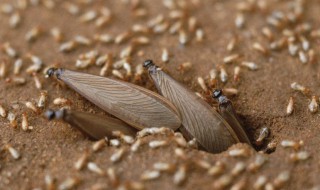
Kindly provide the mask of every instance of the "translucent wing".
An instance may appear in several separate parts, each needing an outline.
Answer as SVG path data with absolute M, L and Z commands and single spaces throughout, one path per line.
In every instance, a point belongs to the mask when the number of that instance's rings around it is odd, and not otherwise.
M 247 143 L 251 145 L 251 143 L 246 133 L 240 123 L 240 121 L 230 101 L 227 102 L 227 103 L 219 105 L 220 112 L 222 116 L 228 123 L 230 125 L 237 135 L 241 143 L 242 142 Z
M 182 120 L 182 124 L 185 130 L 191 135 L 196 138 L 201 145 L 206 149 L 211 152 L 217 153 L 226 150 L 230 146 L 235 143 L 240 142 L 236 134 L 224 119 L 204 101 L 195 95 L 195 94 L 173 79 L 168 75 L 159 69 L 154 70 L 150 71 L 153 68 L 149 68 L 150 75 L 154 81 L 157 87 L 161 94 L 172 102 L 180 112 Z
M 62 70 L 57 76 L 73 89 L 93 103 L 109 113 L 113 115 L 138 129 L 142 129 L 146 127 L 168 127 L 175 130 L 182 124 L 178 112 L 174 106 L 164 98 L 157 94 L 135 85 L 120 81 L 98 76 L 66 70 Z

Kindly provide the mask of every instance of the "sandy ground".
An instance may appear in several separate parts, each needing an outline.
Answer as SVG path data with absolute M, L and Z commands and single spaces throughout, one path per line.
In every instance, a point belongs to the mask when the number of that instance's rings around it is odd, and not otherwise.
M 186 155 L 182 158 L 175 153 L 178 146 L 173 140 L 172 134 L 150 136 L 142 138 L 143 146 L 135 153 L 130 152 L 130 146 L 122 143 L 125 153 L 122 159 L 116 163 L 110 162 L 110 156 L 120 148 L 106 146 L 97 152 L 92 152 L 93 143 L 75 129 L 62 122 L 56 121 L 49 122 L 42 117 L 42 113 L 36 114 L 25 106 L 26 101 L 37 102 L 41 91 L 36 88 L 32 75 L 25 72 L 32 63 L 26 54 L 30 53 L 39 57 L 46 66 L 55 65 L 70 69 L 76 70 L 75 63 L 80 54 L 96 49 L 101 54 L 112 53 L 116 56 L 115 60 L 119 60 L 119 52 L 130 44 L 130 40 L 117 44 L 104 44 L 96 42 L 89 46 L 79 46 L 69 53 L 58 52 L 60 44 L 49 34 L 52 27 L 58 27 L 64 35 L 66 41 L 72 40 L 77 34 L 93 39 L 95 34 L 107 33 L 115 36 L 130 29 L 133 24 L 145 24 L 151 19 L 160 14 L 164 15 L 166 21 L 174 22 L 169 15 L 170 10 L 164 6 L 162 1 L 142 1 L 138 7 L 147 11 L 147 15 L 141 18 L 134 16 L 135 8 L 125 1 L 95 1 L 87 4 L 80 0 L 72 2 L 80 8 L 80 16 L 71 15 L 66 10 L 64 1 L 54 1 L 55 5 L 52 9 L 46 8 L 45 3 L 38 5 L 29 5 L 25 8 L 19 8 L 11 1 L 1 0 L 0 5 L 11 3 L 14 7 L 12 13 L 0 13 L 0 44 L 9 42 L 23 60 L 20 76 L 27 80 L 22 86 L 5 80 L 14 77 L 13 70 L 16 58 L 11 58 L 2 50 L 0 60 L 5 63 L 6 71 L 0 82 L 0 103 L 7 111 L 17 115 L 18 128 L 11 127 L 8 119 L 0 117 L 0 189 L 53 189 L 58 188 L 68 178 L 78 179 L 75 189 L 129 189 L 131 182 L 139 182 L 146 189 L 203 189 L 222 188 L 224 182 L 227 189 L 242 184 L 244 189 L 319 189 L 320 160 L 319 147 L 320 117 L 319 112 L 313 114 L 307 109 L 312 95 L 320 97 L 320 80 L 319 62 L 302 64 L 298 56 L 290 56 L 287 46 L 278 51 L 271 51 L 266 55 L 253 49 L 253 43 L 258 42 L 267 49 L 270 43 L 260 30 L 267 25 L 272 31 L 276 41 L 287 34 L 285 29 L 298 31 L 297 26 L 302 23 L 311 23 L 312 30 L 319 29 L 320 3 L 316 0 L 307 0 L 301 17 L 295 24 L 286 24 L 277 29 L 267 24 L 266 18 L 276 11 L 287 14 L 293 1 L 286 0 L 256 1 L 266 3 L 266 8 L 257 8 L 243 13 L 245 20 L 243 28 L 237 28 L 234 23 L 236 17 L 240 12 L 237 7 L 242 1 L 227 0 L 221 1 L 187 1 L 185 10 L 187 17 L 194 16 L 197 20 L 197 27 L 203 29 L 205 36 L 202 42 L 197 42 L 194 32 L 186 31 L 190 39 L 186 45 L 179 44 L 179 34 L 172 35 L 167 32 L 159 34 L 140 34 L 150 38 L 150 45 L 140 46 L 134 51 L 130 61 L 133 70 L 146 59 L 152 59 L 167 71 L 176 79 L 195 91 L 207 96 L 197 83 L 197 77 L 201 76 L 208 82 L 209 70 L 224 65 L 230 79 L 225 83 L 219 82 L 218 87 L 238 88 L 239 94 L 230 96 L 252 142 L 257 139 L 261 128 L 270 127 L 271 134 L 262 145 L 253 147 L 258 151 L 264 150 L 271 141 L 277 143 L 276 150 L 273 154 L 262 154 L 267 161 L 260 168 L 250 172 L 250 166 L 260 154 L 247 146 L 239 144 L 232 147 L 227 151 L 216 155 L 190 148 L 182 149 Z M 58 97 L 66 98 L 71 101 L 70 109 L 104 115 L 104 112 L 67 87 L 58 84 L 55 80 L 45 79 L 42 70 L 37 74 L 42 84 L 42 90 L 48 91 L 48 100 L 45 108 L 59 108 L 63 105 L 54 105 L 53 100 Z M 78 20 L 82 13 L 92 10 L 99 11 L 103 6 L 108 7 L 112 14 L 110 22 L 98 29 L 93 22 L 83 23 Z M 101 175 L 88 170 L 85 166 L 81 171 L 74 170 L 74 163 L 87 151 L 90 161 L 96 163 L 105 174 L 111 167 L 116 173 L 116 180 L 112 180 L 109 174 Z M 152 169 L 155 162 L 165 162 L 173 165 L 173 171 L 165 171 L 156 179 L 145 181 L 141 179 L 142 173 Z M 252 71 L 242 66 L 238 83 L 233 81 L 233 72 L 235 65 L 239 65 L 243 61 L 251 61 L 256 63 L 260 69 Z M 319 60 L 320 38 L 310 36 L 310 31 L 305 31 L 305 35 Z M 32 42 L 27 42 L 24 35 L 38 25 L 43 32 Z M 175 172 L 181 168 L 186 168 L 186 179 L 179 185 L 174 183 Z M 289 155 L 305 150 L 310 156 L 306 160 L 293 162 Z M 283 140 L 303 141 L 303 145 L 298 148 L 285 148 L 280 145 Z M 170 144 L 156 149 L 149 148 L 147 143 L 152 140 L 167 140 Z M 294 81 L 310 89 L 310 93 L 305 95 L 289 87 Z M 21 23 L 15 28 L 10 28 L 8 23 L 11 16 L 18 12 L 21 16 Z M 33 130 L 26 132 L 21 129 L 22 112 L 27 114 L 29 125 L 33 125 Z M 238 53 L 242 56 L 233 63 L 223 65 L 223 58 L 234 53 Z M 209 175 L 208 171 L 221 162 L 225 166 L 220 175 Z M 167 48 L 170 53 L 170 63 L 161 63 L 162 48 Z M 294 112 L 289 116 L 285 115 L 290 96 L 294 97 Z M 248 154 L 240 157 L 230 157 L 229 150 L 248 150 Z M 185 62 L 192 62 L 192 68 L 185 72 L 178 71 L 176 67 Z M 101 68 L 93 65 L 81 71 L 99 75 Z M 20 153 L 20 159 L 13 159 L 8 150 L 8 144 Z M 151 81 L 144 75 L 140 85 L 154 90 Z M 238 39 L 233 51 L 229 52 L 226 47 L 235 35 Z M 45 181 L 45 176 L 54 178 L 54 185 L 48 187 Z M 245 165 L 244 171 L 234 172 L 235 165 Z M 290 174 L 288 179 L 281 179 L 282 174 Z M 109 69 L 107 76 L 114 78 Z M 259 180 L 263 182 L 265 178 L 265 183 L 257 184 Z M 213 105 L 213 100 L 208 100 Z

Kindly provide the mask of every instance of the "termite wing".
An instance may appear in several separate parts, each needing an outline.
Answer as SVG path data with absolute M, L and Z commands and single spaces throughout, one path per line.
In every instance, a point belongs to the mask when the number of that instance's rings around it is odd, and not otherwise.
M 168 100 L 156 93 L 133 84 L 122 81 L 84 73 L 62 69 L 50 68 L 47 72 L 47 76 L 55 75 L 60 80 L 67 84 L 71 88 L 105 111 L 118 118 L 139 130 L 151 127 L 167 127 L 176 130 L 181 126 L 181 122 L 180 115 L 176 108 Z
M 103 138 L 106 136 L 111 137 L 113 131 L 120 131 L 126 135 L 135 136 L 137 130 L 127 124 L 119 119 L 106 116 L 101 117 L 101 116 L 91 114 L 82 112 L 74 111 L 63 109 L 59 110 L 48 110 L 44 113 L 48 120 L 56 119 L 60 119 L 68 123 L 72 126 L 75 127 L 90 138 L 94 140 L 98 140 Z
M 238 133 L 239 131 L 243 131 L 240 124 L 235 126 L 241 128 L 235 130 L 230 125 L 223 117 L 203 100 L 197 96 L 192 91 L 188 89 L 161 70 L 162 69 L 158 67 L 150 60 L 146 60 L 142 65 L 149 70 L 149 75 L 155 84 L 160 94 L 161 94 L 174 104 L 180 112 L 182 120 L 182 126 L 179 128 L 185 137 L 190 138 L 196 138 L 200 145 L 209 152 L 216 153 L 223 151 L 233 144 L 240 142 L 250 143 L 245 133 Z

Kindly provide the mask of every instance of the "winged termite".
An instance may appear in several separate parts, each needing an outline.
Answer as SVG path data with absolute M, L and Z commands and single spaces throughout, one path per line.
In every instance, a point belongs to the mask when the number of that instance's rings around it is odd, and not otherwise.
M 88 136 L 92 139 L 97 140 L 104 138 L 106 136 L 111 137 L 113 131 L 120 131 L 126 135 L 135 136 L 137 130 L 136 130 L 124 122 L 118 119 L 106 116 L 103 117 L 91 114 L 80 112 L 63 109 L 55 111 L 51 110 L 46 110 L 45 115 L 49 120 L 54 119 L 60 119 L 66 122 L 80 130 L 83 133 Z
M 235 132 L 237 135 L 240 141 L 240 142 L 244 142 L 250 144 L 250 141 L 241 125 L 240 119 L 238 117 L 233 107 L 232 103 L 227 97 L 222 94 L 222 90 L 214 90 L 211 96 L 219 102 L 219 109 L 221 116 L 225 119 Z
M 58 69 L 52 68 L 47 71 L 47 75 L 50 76 L 54 75 L 87 99 L 107 112 L 129 124 L 137 129 L 141 129 L 151 127 L 167 127 L 175 130 L 179 128 L 181 124 L 181 121 L 179 113 L 175 107 L 165 98 L 151 91 L 130 83 L 94 75 L 72 71 L 64 69 Z
M 159 92 L 165 97 L 173 103 L 180 112 L 183 126 L 179 128 L 186 138 L 191 138 L 195 137 L 201 146 L 210 152 L 217 153 L 226 150 L 230 146 L 238 142 L 245 142 L 250 143 L 245 133 L 238 134 L 239 131 L 243 132 L 243 129 L 234 129 L 242 126 L 240 124 L 232 127 L 230 125 L 222 116 L 211 107 L 207 103 L 181 84 L 165 73 L 150 60 L 144 62 L 144 67 L 148 69 L 150 76 L 154 82 Z M 232 121 L 231 125 L 234 125 L 234 121 Z

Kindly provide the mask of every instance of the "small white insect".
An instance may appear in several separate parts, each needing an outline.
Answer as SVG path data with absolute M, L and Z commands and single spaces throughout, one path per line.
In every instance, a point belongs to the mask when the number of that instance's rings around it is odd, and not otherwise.
M 304 64 L 308 63 L 308 58 L 306 54 L 302 51 L 298 51 L 300 52 L 298 53 L 300 62 Z
M 140 178 L 140 179 L 144 181 L 157 179 L 158 178 L 160 177 L 160 172 L 156 170 L 150 170 L 143 172 Z
M 234 21 L 237 28 L 239 28 L 239 29 L 244 27 L 246 19 L 245 21 L 245 17 L 244 14 L 240 13 L 236 15 L 235 21 Z
M 17 127 L 17 123 L 16 116 L 14 113 L 10 112 L 7 114 L 7 119 L 9 120 L 11 127 L 16 128 Z
M 250 151 L 249 153 L 248 149 L 244 148 L 237 148 L 239 149 L 234 149 L 229 151 L 229 156 L 234 157 L 248 157 L 250 155 Z
M 215 164 L 215 165 L 208 169 L 208 174 L 212 176 L 217 176 L 221 174 L 225 171 L 225 164 L 223 162 L 217 161 Z
M 301 145 L 299 145 L 301 144 L 291 140 L 282 140 L 281 142 L 281 146 L 285 148 L 290 148 L 299 149 Z
M 187 44 L 189 40 L 188 36 L 184 30 L 180 30 L 179 33 L 179 43 L 182 45 L 186 45 Z
M 223 189 L 231 184 L 233 180 L 233 176 L 228 174 L 224 174 L 226 175 L 223 175 L 215 181 L 213 185 L 214 189 Z
M 32 128 L 30 125 L 29 127 L 27 115 L 24 113 L 22 114 L 22 118 L 21 127 L 23 131 L 26 131 L 32 129 Z
M 254 71 L 258 69 L 258 67 L 256 63 L 252 62 L 243 61 L 241 64 L 243 66 L 247 67 L 249 69 Z
M 283 187 L 284 184 L 290 180 L 290 172 L 288 171 L 284 171 L 280 173 L 279 174 L 274 181 L 273 185 L 274 183 L 274 185 L 277 189 Z
M 220 69 L 220 79 L 223 83 L 227 82 L 228 78 L 228 75 L 224 67 L 221 66 Z
M 229 51 L 230 52 L 234 50 L 237 42 L 237 38 L 235 37 L 233 37 L 227 45 L 227 49 L 226 47 L 227 51 Z
M 7 116 L 7 112 L 4 107 L 0 104 L 0 116 L 4 118 Z
M 292 82 L 294 83 L 291 83 L 291 88 L 294 90 L 301 91 L 299 92 L 305 93 L 309 90 L 305 87 L 301 85 L 296 82 Z
M 9 25 L 11 28 L 15 28 L 19 26 L 21 22 L 21 18 L 20 13 L 16 12 L 17 13 L 12 14 L 9 19 Z
M 316 96 L 312 96 L 312 98 L 308 106 L 309 111 L 312 113 L 316 113 L 318 110 L 319 106 L 317 102 L 317 97 Z
M 56 98 L 53 100 L 53 104 L 56 105 L 65 105 L 70 103 L 70 99 L 69 101 L 68 99 L 59 97 L 60 98 Z
M 97 164 L 93 162 L 89 162 L 87 165 L 87 167 L 89 170 L 102 176 L 106 174 L 105 173 Z
M 253 49 L 263 54 L 264 55 L 266 55 L 268 53 L 267 49 L 260 44 L 261 43 L 255 42 L 252 47 Z
M 136 152 L 138 150 L 142 143 L 141 139 L 137 139 L 131 146 L 130 149 L 132 152 Z
M 99 75 L 101 76 L 105 76 L 110 66 L 109 62 L 106 62 L 102 68 L 101 69 Z
M 108 34 L 96 34 L 94 37 L 95 40 L 102 43 L 108 44 L 113 42 L 114 41 L 114 37 L 112 35 Z
M 74 167 L 76 170 L 80 171 L 86 164 L 88 160 L 89 155 L 87 154 L 89 153 L 83 153 L 79 159 L 75 162 Z
M 156 170 L 163 172 L 170 171 L 173 169 L 173 165 L 169 164 L 170 163 L 161 162 L 157 162 L 153 164 L 153 168 Z
M 291 115 L 293 113 L 294 109 L 293 104 L 294 106 L 294 102 L 293 97 L 290 97 L 289 102 L 287 106 L 286 113 L 287 115 Z
M 68 178 L 59 185 L 58 188 L 60 190 L 68 190 L 76 187 L 76 185 L 78 185 L 80 181 L 78 178 L 72 177 L 74 178 Z
M 115 37 L 114 41 L 116 44 L 120 44 L 124 42 L 130 38 L 131 37 L 131 33 L 129 32 L 124 32 L 122 33 L 121 33 Z
M 25 104 L 27 108 L 31 109 L 33 112 L 38 113 L 39 113 L 39 111 L 37 107 L 31 102 L 27 101 Z
M 257 181 L 253 184 L 253 188 L 257 190 L 261 189 L 267 182 L 267 180 L 266 176 L 260 175 L 262 176 L 260 176 L 255 180 Z
M 112 76 L 113 74 L 116 78 L 117 77 L 121 79 L 125 79 L 124 78 L 123 74 L 118 70 L 114 69 L 112 71 Z
M 245 169 L 246 168 L 246 164 L 243 162 L 237 162 L 233 169 L 231 171 L 231 175 L 236 176 L 237 176 L 242 173 Z
M 10 145 L 8 144 L 7 143 L 6 148 L 9 152 L 12 157 L 17 160 L 18 159 L 21 157 L 21 154 L 15 149 Z
M 81 22 L 89 22 L 95 19 L 97 16 L 98 15 L 96 11 L 92 10 L 89 11 L 80 16 L 80 18 L 79 18 Z
M 36 88 L 40 90 L 42 89 L 42 84 L 39 78 L 36 73 L 32 73 Z
M 91 39 L 88 38 L 84 36 L 80 35 L 76 35 L 74 38 L 74 42 L 80 45 L 89 46 L 93 43 L 92 42 Z
M 43 108 L 45 106 L 47 98 L 47 91 L 41 91 L 40 93 L 40 97 L 37 105 L 39 108 Z
M 196 30 L 195 36 L 196 34 L 196 41 L 200 42 L 204 40 L 204 34 L 205 36 L 203 29 L 199 28 Z
M 254 162 L 250 163 L 248 166 L 248 170 L 252 172 L 255 172 L 262 167 L 265 162 L 266 164 L 267 158 L 261 154 L 257 154 L 255 158 Z
M 289 54 L 292 56 L 294 56 L 298 53 L 299 47 L 300 46 L 293 44 L 295 43 L 290 42 L 288 45 Z
M 120 142 L 118 139 L 111 139 L 110 141 L 110 145 L 115 147 L 119 147 L 121 143 Z
M 27 32 L 25 36 L 25 40 L 29 42 L 35 41 L 39 36 L 41 33 L 42 32 L 40 27 L 38 26 L 31 29 L 31 30 Z
M 62 42 L 63 40 L 63 35 L 60 29 L 56 27 L 55 27 L 51 29 L 50 32 L 50 33 L 56 42 Z
M 73 51 L 77 46 L 77 43 L 74 41 L 68 41 L 63 43 L 62 43 L 59 48 L 59 51 L 62 52 L 66 53 L 69 52 Z
M 112 156 L 111 154 L 110 161 L 114 163 L 120 161 L 123 156 L 125 152 L 125 149 L 123 148 L 118 149 L 114 154 L 113 152 Z
M 226 57 L 223 58 L 223 62 L 226 64 L 234 62 L 238 60 L 240 56 L 239 54 L 234 54 L 230 55 Z
M 183 183 L 186 179 L 186 167 L 185 165 L 181 165 L 175 173 L 173 177 L 173 183 L 176 185 L 182 185 Z
M 169 143 L 167 141 L 161 140 L 163 141 L 157 140 L 153 140 L 155 141 L 150 141 L 149 143 L 149 147 L 154 149 L 157 148 L 164 146 L 165 146 Z
M 22 59 L 17 59 L 14 63 L 14 69 L 13 73 L 16 75 L 18 75 L 19 74 L 23 64 Z
M 208 90 L 208 89 L 203 78 L 202 77 L 198 77 L 197 80 L 198 83 L 203 90 L 203 91 L 207 92 Z
M 309 153 L 306 151 L 301 151 L 299 152 L 290 154 L 290 158 L 293 162 L 302 161 L 306 160 L 310 158 L 310 153 Z
M 51 175 L 47 174 L 46 173 L 45 177 L 44 181 L 45 180 L 46 189 L 51 190 L 55 189 L 55 185 L 54 182 L 55 184 L 54 180 L 55 181 L 53 177 Z
M 80 8 L 75 4 L 68 2 L 64 2 L 63 6 L 67 11 L 69 13 L 72 15 L 78 15 L 80 12 Z
M 95 142 L 92 146 L 92 150 L 95 152 L 99 151 L 100 150 L 104 147 L 106 146 L 106 142 L 105 139 L 101 139 L 101 140 Z
M 161 55 L 162 62 L 166 63 L 169 62 L 169 53 L 167 48 L 163 48 L 162 53 L 162 57 Z

